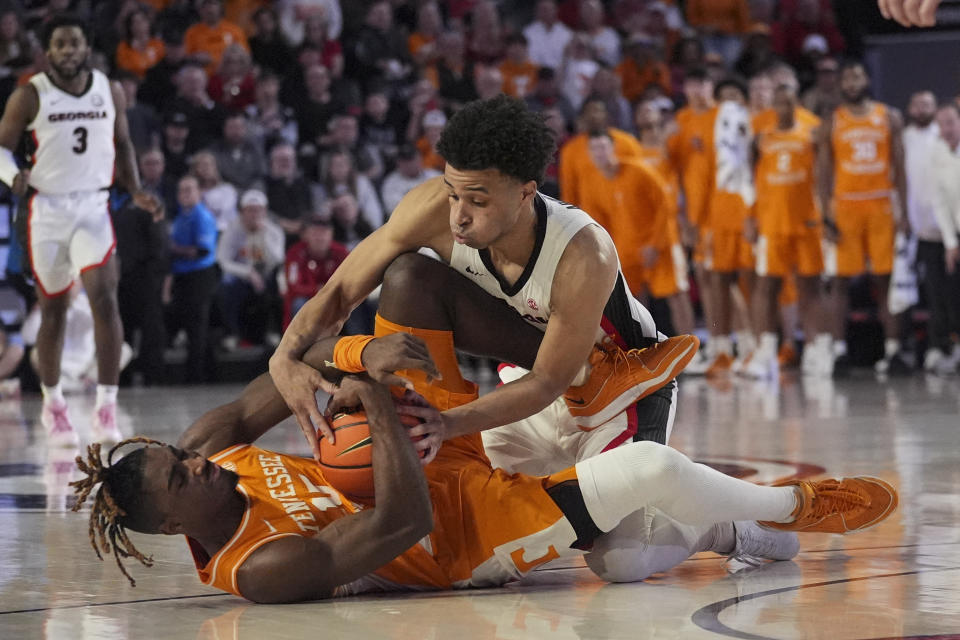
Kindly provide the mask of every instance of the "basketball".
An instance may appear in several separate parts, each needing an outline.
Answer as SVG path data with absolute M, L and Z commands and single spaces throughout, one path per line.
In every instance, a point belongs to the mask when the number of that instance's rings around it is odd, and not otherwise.
M 374 498 L 374 484 L 372 464 L 372 440 L 365 412 L 361 410 L 351 413 L 339 413 L 333 416 L 330 426 L 336 436 L 333 444 L 318 431 L 320 450 L 320 467 L 324 476 L 334 488 L 349 497 L 366 500 Z M 420 420 L 411 416 L 399 415 L 402 424 L 409 427 L 419 424 Z

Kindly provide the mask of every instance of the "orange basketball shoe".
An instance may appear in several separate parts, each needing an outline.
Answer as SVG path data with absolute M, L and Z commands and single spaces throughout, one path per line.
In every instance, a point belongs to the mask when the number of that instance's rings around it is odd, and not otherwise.
M 589 378 L 583 385 L 569 387 L 564 397 L 567 407 L 579 426 L 589 428 L 598 426 L 610 420 L 631 404 L 661 388 L 682 371 L 696 353 L 699 346 L 699 339 L 692 335 L 682 335 L 669 338 L 648 348 L 624 351 L 608 338 L 601 344 L 596 345 L 588 360 L 591 367 Z
M 891 515 L 898 505 L 898 494 L 890 484 L 878 478 L 867 476 L 813 481 L 786 481 L 776 486 L 798 486 L 801 497 L 800 504 L 794 514 L 795 520 L 789 523 L 761 522 L 763 526 L 780 530 L 803 532 L 819 532 L 843 534 L 870 528 Z
M 734 359 L 729 353 L 719 353 L 714 358 L 706 370 L 705 374 L 707 378 L 712 378 L 726 375 L 731 372 L 734 363 Z

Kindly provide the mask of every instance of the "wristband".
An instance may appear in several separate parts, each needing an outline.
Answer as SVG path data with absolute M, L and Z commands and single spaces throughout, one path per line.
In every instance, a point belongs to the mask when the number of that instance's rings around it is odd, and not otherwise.
M 347 373 L 358 373 L 366 371 L 361 359 L 363 349 L 375 338 L 373 336 L 365 335 L 356 335 L 354 336 L 346 336 L 340 339 L 334 347 L 333 356 L 333 362 L 335 367 Z
M 0 180 L 12 189 L 14 180 L 20 171 L 17 165 L 14 157 L 11 151 L 4 147 L 0 147 Z

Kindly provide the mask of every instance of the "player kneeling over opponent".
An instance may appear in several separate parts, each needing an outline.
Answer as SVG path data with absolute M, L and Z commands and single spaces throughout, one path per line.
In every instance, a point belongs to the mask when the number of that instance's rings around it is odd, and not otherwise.
M 150 444 L 112 463 L 115 446 L 103 467 L 98 443 L 90 447 L 88 459 L 77 462 L 88 477 L 74 483 L 81 505 L 99 482 L 90 523 L 90 539 L 97 553 L 111 549 L 127 577 L 120 558 L 132 556 L 148 566 L 153 562 L 133 547 L 125 531 L 187 535 L 202 582 L 260 603 L 302 601 L 375 590 L 440 589 L 502 585 L 555 558 L 585 553 L 643 508 L 658 512 L 695 527 L 739 520 L 764 520 L 763 527 L 787 531 L 850 532 L 879 523 L 897 507 L 896 491 L 886 483 L 873 477 L 793 483 L 789 486 L 763 487 L 729 477 L 652 441 L 628 444 L 546 477 L 510 475 L 489 465 L 477 434 L 449 439 L 431 463 L 422 468 L 414 443 L 396 415 L 400 412 L 430 421 L 440 419 L 435 409 L 396 402 L 385 386 L 361 378 L 343 378 L 330 407 L 364 406 L 373 436 L 375 507 L 360 508 L 328 485 L 314 460 L 262 450 L 249 444 L 291 413 L 266 373 L 250 384 L 238 400 L 208 412 L 187 430 L 176 447 L 145 439 L 132 439 Z M 399 362 L 427 360 L 425 344 L 410 335 L 395 334 L 370 343 L 362 354 L 368 369 L 399 368 Z M 307 355 L 310 363 L 332 360 L 337 337 L 318 342 Z M 773 533 L 784 538 L 788 558 L 797 552 L 792 533 Z M 339 372 L 326 365 L 322 375 L 334 380 Z

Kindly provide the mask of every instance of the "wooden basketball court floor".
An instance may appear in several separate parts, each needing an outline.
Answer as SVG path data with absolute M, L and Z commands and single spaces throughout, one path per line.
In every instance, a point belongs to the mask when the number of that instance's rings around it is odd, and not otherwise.
M 253 605 L 199 584 L 182 538 L 134 536 L 137 546 L 157 559 L 152 570 L 130 563 L 138 586 L 131 589 L 110 558 L 98 562 L 88 543 L 86 515 L 68 512 L 72 499 L 65 485 L 73 476 L 71 454 L 45 451 L 38 423 L 39 399 L 31 397 L 0 402 L 0 639 L 186 638 L 208 640 L 249 640 L 278 638 L 423 639 L 655 639 L 690 638 L 797 639 L 960 638 L 960 380 L 917 376 L 911 379 L 879 382 L 870 377 L 804 383 L 786 378 L 778 385 L 735 382 L 718 386 L 691 379 L 683 381 L 673 445 L 695 458 L 760 483 L 795 474 L 876 474 L 893 482 L 901 492 L 901 509 L 878 528 L 853 536 L 806 535 L 798 559 L 730 572 L 720 557 L 705 553 L 640 584 L 604 585 L 579 561 L 550 565 L 521 582 L 504 588 L 461 592 L 379 595 L 288 606 Z M 121 428 L 127 436 L 136 432 L 171 441 L 201 412 L 233 397 L 239 387 L 122 390 Z M 298 429 L 286 423 L 264 438 L 266 448 L 305 453 Z M 89 432 L 90 399 L 76 399 L 71 410 L 83 436 Z

